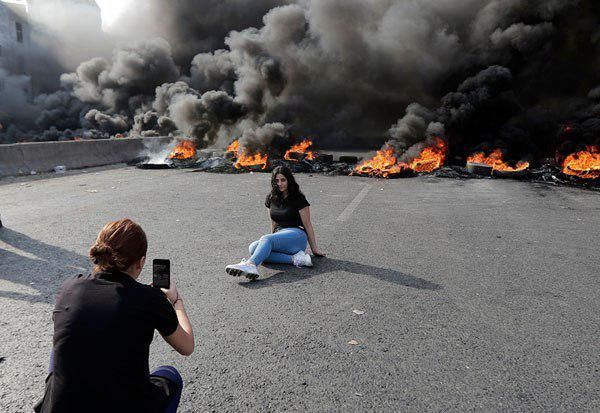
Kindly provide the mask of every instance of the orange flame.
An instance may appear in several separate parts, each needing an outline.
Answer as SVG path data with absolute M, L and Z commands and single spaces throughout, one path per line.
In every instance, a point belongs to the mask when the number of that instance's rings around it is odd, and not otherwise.
M 250 155 L 246 154 L 244 149 L 240 148 L 239 141 L 235 140 L 226 148 L 226 152 L 233 152 L 237 160 L 234 166 L 236 169 L 240 169 L 243 167 L 261 166 L 261 169 L 266 169 L 268 165 L 268 154 L 263 154 L 257 153 Z
M 291 158 L 290 153 L 302 153 L 306 154 L 305 159 L 312 160 L 316 159 L 316 153 L 312 151 L 308 151 L 308 149 L 313 143 L 311 139 L 306 139 L 298 144 L 294 145 L 285 153 L 284 158 L 286 160 L 292 161 L 296 161 L 295 159 Z
M 195 156 L 196 152 L 197 145 L 193 141 L 189 140 L 182 140 L 173 150 L 169 156 L 169 159 L 178 159 L 183 160 L 191 158 Z
M 237 156 L 239 149 L 239 144 L 238 140 L 234 140 L 226 149 L 226 152 L 231 152 L 235 154 Z
M 243 153 L 238 153 L 238 157 L 236 162 L 233 166 L 237 169 L 244 167 L 261 166 L 261 169 L 266 169 L 268 162 L 268 155 L 264 154 L 257 153 L 252 155 L 247 155 Z
M 362 175 L 385 177 L 385 178 L 392 174 L 400 173 L 409 167 L 407 163 L 397 163 L 397 158 L 394 153 L 394 148 L 390 146 L 386 146 L 377 152 L 377 154 L 372 159 L 364 161 L 355 167 L 354 171 Z
M 439 168 L 443 165 L 447 155 L 447 150 L 448 148 L 446 143 L 442 138 L 437 138 L 434 146 L 425 147 L 421 152 L 419 156 L 412 160 L 409 167 L 416 172 L 431 172 Z
M 523 161 L 519 161 L 515 167 L 511 167 L 508 163 L 504 161 L 504 156 L 501 149 L 497 148 L 490 155 L 486 156 L 484 152 L 477 152 L 468 157 L 467 161 L 473 163 L 480 163 L 485 164 L 491 166 L 494 170 L 508 172 L 517 172 L 525 170 L 530 166 L 529 162 Z
M 581 151 L 568 155 L 563 162 L 563 173 L 567 175 L 575 176 L 586 179 L 596 179 L 600 178 L 600 146 L 591 145 L 586 147 L 586 150 Z
M 359 165 L 355 167 L 354 171 L 361 175 L 378 176 L 386 178 L 393 174 L 400 173 L 405 170 L 410 169 L 416 172 L 431 172 L 437 169 L 443 165 L 447 155 L 448 144 L 441 138 L 436 138 L 435 144 L 424 148 L 417 157 L 414 158 L 409 164 L 402 162 L 398 162 L 393 147 L 387 145 L 383 148 L 371 159 L 363 162 Z

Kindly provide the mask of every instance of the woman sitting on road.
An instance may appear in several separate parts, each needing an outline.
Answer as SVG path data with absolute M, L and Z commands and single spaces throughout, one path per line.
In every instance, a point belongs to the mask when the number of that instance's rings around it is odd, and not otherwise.
M 264 236 L 249 246 L 250 258 L 244 259 L 238 264 L 226 266 L 226 272 L 234 276 L 245 276 L 251 280 L 256 279 L 259 275 L 257 267 L 264 262 L 312 267 L 311 257 L 305 251 L 308 242 L 314 256 L 320 257 L 324 255 L 318 249 L 310 217 L 310 205 L 301 191 L 290 169 L 284 166 L 278 166 L 273 170 L 271 178 L 271 191 L 266 197 L 265 205 L 269 210 L 269 217 L 272 233 Z
M 149 348 L 156 329 L 167 343 L 182 355 L 190 355 L 194 349 L 194 336 L 182 299 L 172 281 L 168 290 L 162 290 L 136 282 L 144 266 L 147 249 L 146 235 L 139 225 L 127 218 L 104 225 L 89 253 L 95 265 L 92 275 L 76 277 L 65 282 L 58 293 L 53 317 L 54 325 L 53 349 L 44 398 L 35 407 L 35 412 L 176 412 L 183 385 L 181 376 L 174 367 L 164 366 L 149 373 Z

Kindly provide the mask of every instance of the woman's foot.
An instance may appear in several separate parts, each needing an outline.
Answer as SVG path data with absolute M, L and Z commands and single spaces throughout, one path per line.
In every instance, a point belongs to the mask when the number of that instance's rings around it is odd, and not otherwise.
M 299 251 L 299 252 L 295 254 L 292 256 L 293 260 L 293 264 L 297 267 L 311 267 L 313 266 L 311 257 L 304 251 Z
M 257 279 L 259 275 L 257 266 L 253 262 L 242 259 L 241 263 L 226 266 L 226 272 L 233 276 L 244 276 L 251 280 Z

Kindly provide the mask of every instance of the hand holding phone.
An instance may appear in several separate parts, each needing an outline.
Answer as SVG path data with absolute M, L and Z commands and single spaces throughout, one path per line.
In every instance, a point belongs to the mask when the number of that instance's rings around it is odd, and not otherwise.
M 159 288 L 166 289 L 170 289 L 170 260 L 166 259 L 153 259 L 153 286 Z
M 175 304 L 177 300 L 181 299 L 180 295 L 174 282 L 170 282 L 170 288 L 168 289 L 161 288 L 161 291 L 165 294 L 167 298 L 173 305 Z

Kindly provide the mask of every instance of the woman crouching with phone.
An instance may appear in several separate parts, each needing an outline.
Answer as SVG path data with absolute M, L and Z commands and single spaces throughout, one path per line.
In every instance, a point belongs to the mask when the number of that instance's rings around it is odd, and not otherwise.
M 65 282 L 59 291 L 53 315 L 54 326 L 53 349 L 44 398 L 33 408 L 37 412 L 176 412 L 183 385 L 181 376 L 173 366 L 163 366 L 149 373 L 149 347 L 157 330 L 169 345 L 182 355 L 190 355 L 194 349 L 193 330 L 185 310 L 182 298 L 172 280 L 169 289 L 161 289 L 136 282 L 146 261 L 147 239 L 141 227 L 128 218 L 105 224 L 89 252 L 94 268 L 91 276 L 79 276 Z
M 238 264 L 226 266 L 226 273 L 235 276 L 244 276 L 251 280 L 258 278 L 258 266 L 265 262 L 281 264 L 292 264 L 297 266 L 312 267 L 311 257 L 305 251 L 308 242 L 314 256 L 321 257 L 325 256 L 318 249 L 310 214 L 310 205 L 298 185 L 290 169 L 285 166 L 278 166 L 273 170 L 271 178 L 271 192 L 266 196 L 265 206 L 269 209 L 268 215 L 272 233 L 262 237 L 249 246 L 250 258 L 244 259 Z

